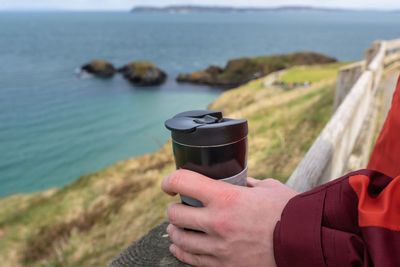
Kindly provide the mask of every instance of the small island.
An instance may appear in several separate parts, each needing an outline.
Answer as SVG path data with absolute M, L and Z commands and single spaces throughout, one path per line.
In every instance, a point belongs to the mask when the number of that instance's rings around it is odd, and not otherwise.
M 105 78 L 112 77 L 116 72 L 116 70 L 112 63 L 109 62 L 104 60 L 95 59 L 81 67 L 81 70 L 99 77 L 103 77 Z
M 337 62 L 336 59 L 322 54 L 311 52 L 299 52 L 297 53 L 249 58 L 242 58 L 230 60 L 224 68 L 212 65 L 206 69 L 201 71 L 197 71 L 189 74 L 180 74 L 177 78 L 177 82 L 186 82 L 224 88 L 228 89 L 240 86 L 252 80 L 260 78 L 273 72 L 285 69 L 297 65 L 303 65 L 324 64 Z
M 125 78 L 133 84 L 139 86 L 151 86 L 160 85 L 165 82 L 167 78 L 167 74 L 156 66 L 153 62 L 146 62 L 134 61 L 118 69 L 115 68 L 112 63 L 104 60 L 95 59 L 86 64 L 81 67 L 81 71 L 103 78 L 109 78 L 118 72 L 122 74 Z
M 155 64 L 151 62 L 132 62 L 117 70 L 122 73 L 125 78 L 131 82 L 136 85 L 142 86 L 146 86 L 159 85 L 165 82 L 167 75 L 164 71 L 155 66 Z

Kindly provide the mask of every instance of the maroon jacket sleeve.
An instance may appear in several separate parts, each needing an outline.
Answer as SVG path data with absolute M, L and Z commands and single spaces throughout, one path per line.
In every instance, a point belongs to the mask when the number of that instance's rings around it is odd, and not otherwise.
M 370 266 L 383 267 L 400 266 L 400 176 L 393 179 L 377 171 L 362 170 L 348 174 L 343 177 L 299 195 L 288 202 L 274 231 L 274 251 L 277 267 L 292 266 L 300 267 L 305 266 L 338 266 L 342 267 L 349 266 Z

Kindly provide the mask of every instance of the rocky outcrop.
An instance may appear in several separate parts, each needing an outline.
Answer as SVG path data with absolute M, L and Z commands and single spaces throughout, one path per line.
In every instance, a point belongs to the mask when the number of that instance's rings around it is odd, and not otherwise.
M 270 73 L 294 66 L 295 65 L 302 65 L 323 64 L 336 62 L 336 59 L 322 54 L 309 52 L 300 52 L 286 55 L 275 55 L 266 57 L 242 58 L 230 60 L 224 68 L 221 68 L 213 65 L 202 71 L 197 71 L 190 74 L 180 74 L 177 78 L 177 82 L 186 82 L 209 85 L 219 87 L 231 88 L 239 86 L 251 80 L 259 78 L 267 75 Z
M 94 75 L 101 77 L 112 77 L 116 72 L 116 70 L 113 65 L 109 62 L 102 60 L 100 60 L 96 59 L 86 64 L 81 67 L 81 70 Z
M 157 67 L 151 62 L 132 62 L 117 70 L 121 72 L 124 76 L 127 79 L 135 85 L 144 86 L 159 85 L 164 83 L 167 77 L 166 73 L 161 70 Z

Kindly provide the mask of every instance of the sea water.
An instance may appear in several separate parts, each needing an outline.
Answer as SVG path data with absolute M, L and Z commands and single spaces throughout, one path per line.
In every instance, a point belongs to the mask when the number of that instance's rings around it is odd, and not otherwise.
M 73 181 L 83 174 L 95 171 L 127 158 L 156 151 L 168 140 L 169 133 L 163 126 L 164 120 L 179 112 L 192 109 L 205 109 L 222 91 L 207 87 L 175 83 L 175 77 L 180 73 L 186 73 L 205 68 L 211 64 L 223 65 L 231 58 L 309 50 L 324 53 L 345 61 L 360 60 L 364 51 L 375 39 L 390 39 L 400 37 L 400 13 L 368 12 L 275 12 L 244 14 L 135 14 L 120 12 L 0 12 L 0 196 L 21 192 L 31 192 L 64 185 Z M 111 61 L 117 68 L 133 60 L 153 61 L 170 76 L 163 86 L 145 88 L 135 87 L 118 75 L 110 79 L 100 79 L 89 77 L 80 80 L 75 72 L 83 64 L 95 58 Z

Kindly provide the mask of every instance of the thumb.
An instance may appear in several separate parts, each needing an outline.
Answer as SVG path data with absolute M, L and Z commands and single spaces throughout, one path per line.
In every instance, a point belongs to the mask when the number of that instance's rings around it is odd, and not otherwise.
M 205 176 L 199 173 L 188 170 L 183 169 L 179 169 L 171 173 L 171 174 L 164 178 L 161 184 L 161 187 L 163 191 L 171 195 L 178 193 L 190 197 L 194 198 L 202 202 L 206 206 L 211 201 L 213 196 L 218 192 L 232 185 L 229 184 L 222 181 L 212 179 Z

